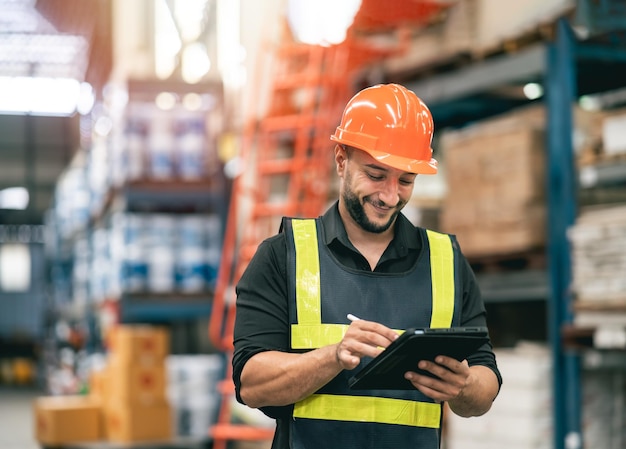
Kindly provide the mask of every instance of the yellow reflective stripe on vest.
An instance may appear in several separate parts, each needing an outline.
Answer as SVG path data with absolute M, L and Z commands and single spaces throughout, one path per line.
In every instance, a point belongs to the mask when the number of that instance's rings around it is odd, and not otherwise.
M 306 349 L 317 348 L 337 343 L 342 339 L 349 325 L 345 324 L 325 324 L 309 325 L 295 324 L 291 326 L 291 345 L 293 349 Z
M 418 402 L 406 400 L 376 397 L 315 394 L 294 405 L 293 418 L 299 418 L 349 421 L 394 424 L 420 427 L 439 428 L 441 417 L 441 405 L 434 403 Z
M 454 260 L 452 244 L 449 236 L 432 231 L 427 230 L 430 248 L 430 257 L 432 288 L 432 311 L 430 327 L 444 328 L 451 327 L 454 310 L 454 296 L 455 292 L 454 279 Z
M 297 316 L 298 324 L 309 325 L 317 325 L 321 324 L 321 304 L 320 281 L 320 272 L 316 225 L 315 220 L 300 220 L 294 219 L 292 222 L 296 255 L 296 286 Z

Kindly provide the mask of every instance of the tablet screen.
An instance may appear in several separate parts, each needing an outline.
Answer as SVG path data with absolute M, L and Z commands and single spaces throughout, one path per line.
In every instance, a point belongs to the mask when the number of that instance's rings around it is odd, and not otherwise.
M 432 360 L 439 355 L 444 355 L 455 358 L 460 361 L 466 358 L 488 341 L 488 333 L 485 327 L 471 327 L 469 328 L 413 328 L 406 331 L 384 351 L 378 356 L 372 360 L 349 380 L 349 386 L 353 389 L 414 389 L 411 383 L 403 377 L 405 372 L 412 371 L 431 376 L 431 373 L 421 370 L 416 366 L 420 360 Z

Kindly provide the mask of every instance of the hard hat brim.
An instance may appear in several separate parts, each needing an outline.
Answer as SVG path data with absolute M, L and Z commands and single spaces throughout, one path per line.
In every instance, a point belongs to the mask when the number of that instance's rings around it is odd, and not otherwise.
M 433 158 L 428 161 L 405 158 L 387 153 L 371 150 L 362 150 L 370 154 L 375 159 L 381 163 L 399 170 L 417 174 L 437 174 L 438 170 L 438 162 Z

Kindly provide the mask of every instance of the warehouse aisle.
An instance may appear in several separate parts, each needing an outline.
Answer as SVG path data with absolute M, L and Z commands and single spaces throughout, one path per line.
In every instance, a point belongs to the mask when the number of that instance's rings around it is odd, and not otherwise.
M 39 449 L 40 447 L 34 439 L 33 424 L 32 404 L 35 397 L 42 393 L 34 389 L 12 389 L 4 387 L 0 387 L 0 448 L 5 449 Z

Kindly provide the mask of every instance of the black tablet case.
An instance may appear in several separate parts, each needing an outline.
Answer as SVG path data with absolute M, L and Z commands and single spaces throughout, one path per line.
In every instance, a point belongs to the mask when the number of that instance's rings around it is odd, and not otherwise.
M 439 355 L 444 355 L 463 360 L 488 341 L 488 333 L 485 327 L 455 327 L 451 328 L 414 328 L 408 329 L 395 341 L 391 344 L 378 356 L 373 359 L 349 380 L 350 389 L 392 389 L 401 390 L 414 389 L 411 383 L 404 378 L 404 372 L 412 371 L 431 376 L 431 373 L 420 370 L 416 364 L 421 360 L 432 360 Z

